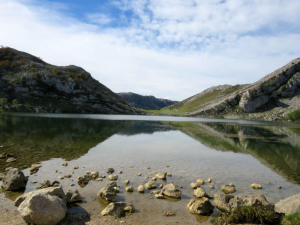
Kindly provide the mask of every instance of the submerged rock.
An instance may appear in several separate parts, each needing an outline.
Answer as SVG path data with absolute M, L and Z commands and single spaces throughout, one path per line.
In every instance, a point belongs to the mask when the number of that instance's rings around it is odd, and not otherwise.
M 69 190 L 66 194 L 66 199 L 68 203 L 73 202 L 77 202 L 82 201 L 82 197 L 79 193 L 77 189 L 74 191 Z
M 80 176 L 78 178 L 78 183 L 81 184 L 85 184 L 85 185 L 89 183 L 89 182 L 88 178 Z
M 199 189 L 198 187 L 195 191 L 194 189 L 194 196 L 199 197 L 197 198 L 208 197 L 208 195 L 203 189 L 199 187 Z
M 18 170 L 19 169 L 10 169 L 3 179 L 2 186 L 2 188 L 8 191 L 12 191 L 22 189 L 26 187 L 27 180 L 23 172 Z
M 94 179 L 99 177 L 99 172 L 97 171 L 95 172 L 91 172 L 91 177 L 94 178 Z
M 231 195 L 226 195 L 222 193 L 216 193 L 214 196 L 214 202 L 217 208 L 221 211 L 229 212 L 238 207 L 243 206 L 259 206 L 266 210 L 272 210 L 274 209 L 274 205 L 269 204 L 264 195 L 239 195 L 235 196 Z
M 44 193 L 34 193 L 24 200 L 18 208 L 18 210 L 21 214 L 22 218 L 28 223 L 40 224 L 47 225 L 53 225 L 58 223 L 64 218 L 66 214 L 67 208 L 64 201 L 56 196 L 49 195 Z
M 105 216 L 109 215 L 117 217 L 120 217 L 126 214 L 127 213 L 134 213 L 135 210 L 132 204 L 127 203 L 123 202 L 117 202 L 115 203 L 110 203 L 101 213 L 101 215 Z
M 161 192 L 162 194 L 172 198 L 180 199 L 181 197 L 181 190 L 178 188 L 179 187 L 173 184 L 168 184 L 164 186 Z
M 187 206 L 188 209 L 191 213 L 201 215 L 211 215 L 214 209 L 214 207 L 211 203 L 208 198 L 204 197 L 198 200 L 192 199 Z
M 222 192 L 224 192 L 226 194 L 230 193 L 234 193 L 236 190 L 235 186 L 232 184 L 228 184 L 230 185 L 226 185 L 222 186 L 222 190 L 221 188 Z
M 279 213 L 283 213 L 287 215 L 297 212 L 300 212 L 300 194 L 296 194 L 298 195 L 291 196 L 283 200 L 281 200 L 275 204 L 275 212 Z
M 128 192 L 133 192 L 134 190 L 133 186 L 128 186 L 130 187 L 126 187 L 125 190 Z

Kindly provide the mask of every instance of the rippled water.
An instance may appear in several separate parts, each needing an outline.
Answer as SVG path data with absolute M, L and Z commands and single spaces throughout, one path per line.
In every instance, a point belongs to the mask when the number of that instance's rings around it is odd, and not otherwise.
M 237 189 L 236 194 L 254 194 L 261 193 L 265 195 L 269 202 L 273 203 L 300 192 L 300 128 L 297 124 L 289 123 L 275 123 L 171 117 L 94 115 L 42 114 L 1 114 L 0 119 L 0 147 L 0 153 L 6 152 L 15 154 L 16 162 L 8 163 L 0 158 L 0 173 L 8 166 L 18 167 L 23 170 L 25 175 L 29 175 L 29 169 L 30 165 L 37 162 L 42 162 L 42 166 L 36 175 L 30 176 L 25 192 L 33 190 L 45 179 L 58 180 L 58 176 L 73 173 L 72 178 L 61 180 L 64 190 L 78 189 L 84 199 L 83 203 L 69 206 L 71 211 L 87 211 L 93 214 L 98 214 L 107 203 L 97 200 L 96 195 L 106 182 L 107 178 L 102 181 L 90 181 L 86 187 L 80 187 L 77 183 L 77 176 L 82 175 L 87 171 L 97 171 L 101 174 L 106 174 L 107 168 L 112 167 L 117 171 L 123 171 L 119 176 L 118 183 L 121 187 L 117 200 L 131 202 L 137 209 L 137 213 L 131 217 L 138 217 L 142 221 L 155 221 L 159 223 L 166 219 L 160 215 L 167 210 L 173 210 L 176 214 L 176 221 L 182 221 L 201 222 L 206 221 L 209 217 L 196 217 L 188 212 L 186 206 L 193 195 L 193 190 L 189 185 L 199 179 L 206 179 L 210 178 L 215 182 L 214 189 L 209 189 L 207 184 L 202 187 L 211 195 L 219 191 L 224 183 L 234 183 Z M 173 174 L 166 183 L 172 182 L 181 187 L 183 195 L 181 201 L 160 200 L 156 199 L 148 192 L 141 194 L 134 192 L 130 194 L 125 192 L 123 181 L 129 179 L 136 190 L 139 185 L 147 182 L 148 173 L 166 171 Z M 263 190 L 254 190 L 249 186 L 253 183 L 258 183 L 263 186 Z M 13 201 L 21 193 L 10 193 L 5 196 Z M 65 161 L 69 162 L 67 168 L 60 165 Z M 79 166 L 78 170 L 71 169 L 74 165 Z M 4 207 L 12 207 L 12 202 Z M 157 181 L 159 185 L 164 181 Z M 142 173 L 140 177 L 135 174 Z M 30 182 L 39 181 L 35 184 Z M 282 185 L 282 189 L 277 188 Z M 75 186 L 71 187 L 72 182 Z

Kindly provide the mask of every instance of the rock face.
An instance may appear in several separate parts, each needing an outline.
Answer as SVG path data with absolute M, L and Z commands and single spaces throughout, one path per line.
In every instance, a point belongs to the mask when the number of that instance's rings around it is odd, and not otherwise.
M 242 195 L 237 195 L 237 196 L 221 194 L 222 193 L 216 193 L 214 196 L 214 201 L 217 208 L 222 211 L 229 212 L 238 207 L 245 206 L 260 206 L 264 208 L 266 210 L 270 210 L 274 209 L 274 206 L 268 203 L 268 202 L 264 196 L 265 195 L 248 195 L 250 196 Z
M 187 206 L 188 209 L 191 213 L 201 215 L 208 215 L 212 214 L 214 207 L 211 203 L 208 198 L 204 197 L 199 200 L 192 199 Z
M 162 194 L 172 198 L 180 199 L 181 197 L 181 191 L 176 185 L 172 184 L 169 184 L 165 185 L 161 191 Z
M 153 96 L 144 96 L 129 92 L 125 93 L 118 93 L 118 95 L 125 99 L 127 101 L 139 108 L 150 110 L 154 110 L 162 108 L 178 103 L 178 101 L 173 101 L 166 99 L 156 98 Z
M 22 189 L 26 187 L 27 180 L 24 175 L 22 171 L 20 171 L 17 169 L 10 169 L 3 179 L 2 188 L 8 191 L 12 191 Z
M 74 191 L 69 190 L 66 194 L 66 199 L 68 203 L 73 202 L 77 202 L 82 201 L 82 197 L 79 193 L 78 190 L 74 190 Z
M 157 178 L 162 180 L 166 180 L 167 172 L 162 172 L 164 173 L 159 173 L 155 175 L 156 177 Z
M 283 213 L 287 215 L 297 212 L 300 212 L 300 194 L 289 197 L 283 200 L 281 200 L 275 204 L 275 212 L 279 213 Z
M 109 215 L 113 216 L 120 217 L 124 215 L 126 214 L 124 213 L 134 213 L 135 210 L 132 204 L 127 203 L 123 202 L 118 202 L 114 203 L 110 203 L 101 213 L 101 215 L 105 216 Z
M 40 224 L 47 225 L 53 225 L 58 223 L 64 218 L 66 214 L 67 208 L 64 201 L 56 196 L 54 196 L 43 193 L 36 192 L 34 193 L 24 200 L 18 208 L 18 210 L 21 214 L 22 218 L 28 223 Z
M 97 195 L 99 199 L 100 198 L 107 200 L 105 201 L 110 201 L 115 202 L 117 197 L 117 193 L 115 189 L 115 186 L 112 184 L 106 184 L 105 187 L 104 187 L 99 191 Z
M 71 65 L 69 66 L 53 66 L 34 56 L 11 48 L 0 48 L 0 55 L 1 76 L 0 81 L 0 96 L 10 100 L 17 99 L 19 103 L 25 106 L 12 108 L 12 110 L 21 111 L 41 112 L 66 113 L 92 113 L 115 114 L 141 114 L 141 111 L 110 90 L 92 77 L 90 73 L 79 67 Z M 2 66 L 5 62 L 7 66 Z M 27 110 L 26 106 L 30 107 Z
M 199 187 L 199 189 L 198 187 L 195 191 L 194 189 L 194 196 L 199 197 L 197 198 L 208 197 L 208 195 L 203 189 Z
M 17 207 L 25 200 L 33 194 L 36 193 L 40 193 L 49 195 L 58 197 L 58 198 L 62 199 L 62 200 L 66 205 L 67 201 L 65 195 L 61 187 L 48 187 L 50 188 L 38 189 L 40 190 L 35 190 L 31 192 L 26 193 L 18 197 L 15 201 L 15 206 L 17 206 Z
M 300 92 L 300 58 L 297 58 L 286 65 L 267 75 L 258 81 L 252 84 L 240 85 L 230 86 L 232 85 L 222 85 L 209 88 L 200 93 L 171 106 L 168 106 L 167 109 L 174 110 L 174 113 L 181 108 L 191 108 L 192 110 L 185 112 L 185 115 L 192 116 L 205 116 L 228 115 L 233 114 L 243 118 L 256 118 L 268 120 L 275 119 L 287 118 L 287 113 L 298 109 L 298 102 L 285 100 L 287 98 L 291 98 L 296 99 Z M 246 115 L 245 113 L 258 113 L 256 114 Z M 260 114 L 263 110 L 264 114 Z

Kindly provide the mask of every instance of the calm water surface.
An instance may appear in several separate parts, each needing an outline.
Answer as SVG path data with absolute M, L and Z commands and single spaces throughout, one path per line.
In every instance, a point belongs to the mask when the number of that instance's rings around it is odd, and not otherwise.
M 60 180 L 64 190 L 78 189 L 84 199 L 83 203 L 69 206 L 71 211 L 86 211 L 92 214 L 97 214 L 108 204 L 96 198 L 97 193 L 108 180 L 98 181 L 90 181 L 86 187 L 80 187 L 77 183 L 77 176 L 82 175 L 87 171 L 97 171 L 101 174 L 106 174 L 107 168 L 113 167 L 116 172 L 122 171 L 117 182 L 121 186 L 117 201 L 132 202 L 137 209 L 137 213 L 130 218 L 138 217 L 140 221 L 158 223 L 167 220 L 162 215 L 163 211 L 172 210 L 177 215 L 169 220 L 178 222 L 187 221 L 202 223 L 210 218 L 206 217 L 197 217 L 189 213 L 186 206 L 193 195 L 193 190 L 189 185 L 199 179 L 206 179 L 210 178 L 215 182 L 214 189 L 210 189 L 206 183 L 203 188 L 210 196 L 219 191 L 224 184 L 234 183 L 237 189 L 236 194 L 264 194 L 269 202 L 273 203 L 300 192 L 300 126 L 292 123 L 278 123 L 190 118 L 172 117 L 95 115 L 41 114 L 0 114 L 0 147 L 0 153 L 7 152 L 15 154 L 17 161 L 9 164 L 0 158 L 0 172 L 10 166 L 21 168 L 25 174 L 29 176 L 29 168 L 33 163 L 42 162 L 42 166 L 36 175 L 30 176 L 25 192 L 31 191 L 38 187 L 40 182 L 46 179 L 51 181 L 58 180 L 58 176 L 73 173 L 72 178 Z M 130 179 L 130 184 L 136 189 L 140 185 L 148 182 L 147 177 L 155 171 L 173 173 L 165 182 L 157 180 L 157 184 L 174 183 L 181 187 L 183 195 L 181 201 L 160 200 L 155 198 L 148 191 L 141 195 L 135 191 L 131 194 L 125 192 L 124 180 Z M 3 207 L 13 207 L 13 200 L 22 193 L 10 193 L 5 196 L 12 201 L 1 203 Z M 263 190 L 254 190 L 249 186 L 253 183 L 258 183 L 263 186 Z M 60 165 L 65 161 L 69 162 L 67 168 Z M 71 169 L 74 165 L 79 166 L 78 170 Z M 136 176 L 139 172 L 143 176 Z M 35 184 L 30 182 L 39 181 Z M 71 187 L 72 182 L 76 185 Z M 282 185 L 282 189 L 277 188 Z

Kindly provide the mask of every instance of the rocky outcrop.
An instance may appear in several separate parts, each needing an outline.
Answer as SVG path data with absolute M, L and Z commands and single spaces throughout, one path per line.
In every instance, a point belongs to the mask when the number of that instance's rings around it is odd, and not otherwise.
M 222 211 L 229 212 L 238 207 L 245 206 L 257 206 L 261 207 L 266 210 L 273 210 L 274 206 L 268 203 L 268 202 L 264 196 L 265 195 L 239 195 L 235 196 L 231 195 L 226 195 L 222 193 L 217 193 L 214 195 L 214 199 L 215 205 L 218 209 Z
M 125 92 L 121 93 L 118 93 L 118 95 L 125 99 L 125 100 L 139 108 L 145 109 L 148 110 L 156 110 L 162 108 L 178 103 L 178 101 L 173 101 L 168 99 L 156 98 L 153 96 L 145 96 L 129 92 Z
M 126 214 L 127 213 L 134 213 L 135 209 L 134 209 L 133 205 L 125 202 L 117 202 L 115 203 L 110 203 L 101 213 L 101 215 L 105 216 L 109 215 L 117 217 L 120 217 Z
M 18 208 L 18 210 L 24 220 L 28 223 L 48 225 L 53 225 L 58 223 L 64 218 L 66 214 L 67 208 L 64 201 L 56 196 L 51 195 L 39 192 L 35 192 L 24 200 Z
M 204 197 L 199 200 L 192 199 L 187 206 L 188 209 L 191 213 L 201 215 L 208 215 L 212 214 L 214 207 L 211 203 L 208 198 Z
M 18 171 L 20 170 L 13 168 L 15 169 L 10 169 L 3 179 L 2 188 L 8 191 L 13 191 L 22 189 L 26 187 L 27 180 L 22 171 Z
M 48 64 L 42 60 L 32 55 L 9 48 L 0 48 L 0 69 L 1 73 L 0 80 L 0 96 L 8 99 L 8 103 L 17 98 L 18 107 L 12 107 L 6 110 L 38 112 L 67 113 L 86 113 L 119 114 L 142 114 L 139 110 L 96 80 L 88 72 L 81 68 L 73 65 L 67 66 L 56 66 Z
M 275 212 L 285 214 L 287 215 L 298 212 L 300 213 L 300 194 L 292 196 L 291 196 L 283 200 L 281 200 L 275 204 Z

